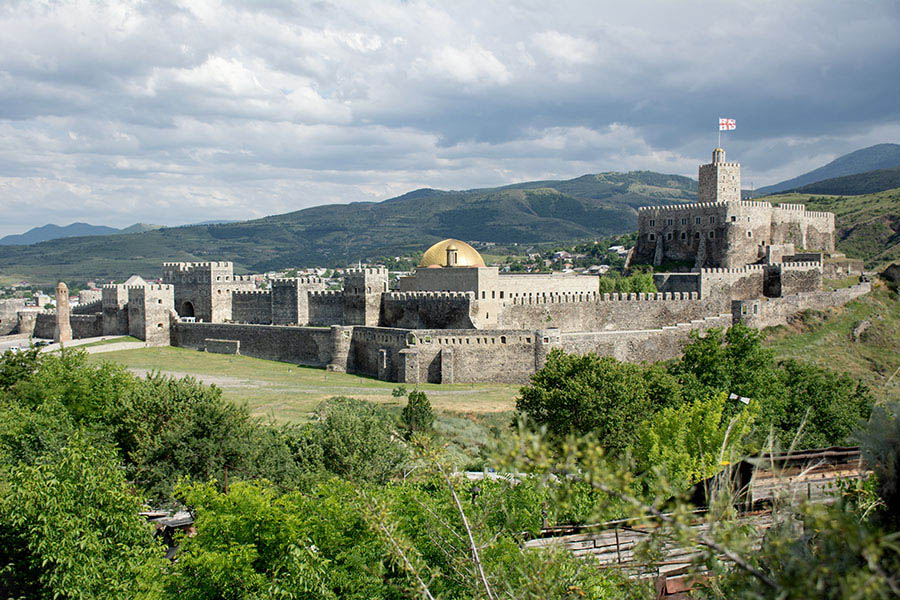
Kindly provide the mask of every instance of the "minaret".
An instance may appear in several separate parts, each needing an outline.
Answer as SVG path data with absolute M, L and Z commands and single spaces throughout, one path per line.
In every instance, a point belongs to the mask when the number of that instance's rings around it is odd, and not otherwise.
M 737 202 L 741 200 L 740 185 L 740 164 L 735 162 L 726 162 L 724 149 L 719 147 L 713 150 L 711 163 L 699 167 L 698 201 L 702 203 L 721 202 Z
M 60 282 L 56 289 L 56 302 L 57 306 L 56 315 L 56 325 L 54 333 L 54 342 L 63 343 L 71 341 L 73 336 L 70 321 L 69 292 L 65 282 Z

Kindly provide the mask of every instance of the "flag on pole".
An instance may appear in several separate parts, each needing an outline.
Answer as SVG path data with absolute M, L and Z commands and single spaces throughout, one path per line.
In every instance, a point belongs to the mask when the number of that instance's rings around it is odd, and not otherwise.
M 736 119 L 720 118 L 719 121 L 719 130 L 721 131 L 736 130 Z

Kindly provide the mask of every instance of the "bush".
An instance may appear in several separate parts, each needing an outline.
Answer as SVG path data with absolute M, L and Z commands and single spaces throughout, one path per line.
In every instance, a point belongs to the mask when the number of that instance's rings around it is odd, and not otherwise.
M 411 437 L 416 434 L 426 434 L 432 431 L 434 420 L 434 415 L 429 400 L 424 392 L 416 391 L 411 391 L 408 396 L 408 403 L 403 409 L 401 415 L 401 423 L 406 431 L 407 437 Z

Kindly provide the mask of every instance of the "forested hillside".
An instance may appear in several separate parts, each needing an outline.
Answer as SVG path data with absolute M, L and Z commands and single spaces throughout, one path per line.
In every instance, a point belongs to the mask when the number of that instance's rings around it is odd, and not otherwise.
M 418 251 L 446 237 L 502 243 L 554 242 L 624 233 L 636 229 L 636 208 L 642 205 L 694 201 L 697 181 L 685 177 L 647 172 L 593 174 L 566 181 L 538 181 L 497 188 L 462 191 L 419 190 L 381 202 L 325 205 L 247 222 L 167 228 L 133 235 L 60 239 L 28 247 L 0 247 L 0 272 L 19 274 L 40 282 L 96 277 L 102 279 L 122 278 L 134 273 L 156 278 L 163 260 L 232 260 L 240 272 L 307 266 L 342 266 L 361 260 Z

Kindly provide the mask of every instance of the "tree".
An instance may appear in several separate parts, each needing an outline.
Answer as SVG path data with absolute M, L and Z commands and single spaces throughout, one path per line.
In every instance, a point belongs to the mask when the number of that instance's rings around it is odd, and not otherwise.
M 431 405 L 425 393 L 415 390 L 408 394 L 408 402 L 402 411 L 401 416 L 401 422 L 409 437 L 418 434 L 426 434 L 432 431 L 434 419 L 434 414 L 432 410 Z
M 138 514 L 142 507 L 141 497 L 134 495 L 112 448 L 99 446 L 82 432 L 75 432 L 64 446 L 41 455 L 31 464 L 19 463 L 2 473 L 5 490 L 0 501 L 0 591 L 3 597 L 113 599 L 124 598 L 159 598 L 158 582 L 163 571 L 163 551 L 152 539 L 151 529 Z
M 406 451 L 398 442 L 392 417 L 383 409 L 371 403 L 347 397 L 337 397 L 324 401 L 316 410 L 317 421 L 309 433 L 315 435 L 322 450 L 323 466 L 333 473 L 345 478 L 383 483 L 396 473 L 400 465 L 406 458 Z
M 634 441 L 639 423 L 658 409 L 669 404 L 678 397 L 677 383 L 658 368 L 648 370 L 645 366 L 618 362 L 614 358 L 594 355 L 570 355 L 556 349 L 548 354 L 545 366 L 532 376 L 530 384 L 522 388 L 516 407 L 535 423 L 546 427 L 553 435 L 562 436 L 571 433 L 583 434 L 592 433 L 603 447 L 613 453 L 621 452 Z

